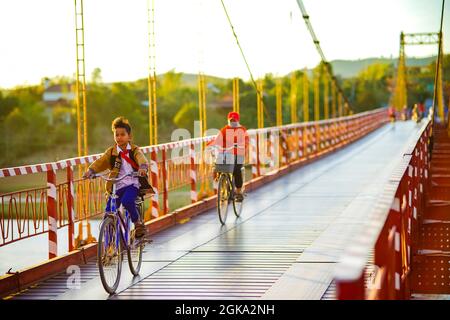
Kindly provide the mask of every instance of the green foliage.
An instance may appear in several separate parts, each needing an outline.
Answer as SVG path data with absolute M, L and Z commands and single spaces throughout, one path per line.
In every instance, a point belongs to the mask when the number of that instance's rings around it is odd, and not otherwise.
M 102 82 L 101 68 L 95 68 L 92 73 L 91 77 L 92 81 L 92 83 L 97 84 Z
M 173 122 L 175 123 L 177 127 L 182 128 L 188 129 L 192 133 L 194 129 L 194 121 L 198 120 L 199 118 L 199 112 L 198 105 L 197 105 L 193 103 L 185 103 L 181 108 L 176 114 L 174 117 Z
M 45 134 L 49 128 L 47 119 L 44 114 L 44 107 L 38 103 L 24 108 L 15 107 L 5 118 L 1 125 L 2 138 L 0 143 L 2 150 L 5 150 L 2 162 L 13 161 L 20 157 L 27 155 L 40 149 L 46 149 L 50 142 L 47 135 Z
M 354 94 L 356 111 L 359 112 L 369 110 L 375 107 L 379 107 L 388 102 L 390 94 L 388 90 L 388 79 L 392 78 L 394 70 L 391 65 L 378 63 L 368 66 L 366 69 L 359 73 L 356 83 L 356 91 Z
M 77 156 L 77 139 L 76 110 L 74 101 L 53 105 L 45 105 L 42 101 L 45 84 L 69 85 L 74 81 L 66 77 L 56 77 L 51 79 L 43 79 L 41 85 L 15 88 L 7 91 L 0 91 L 0 147 L 4 151 L 0 163 L 1 167 L 18 165 L 40 161 L 53 161 L 59 158 Z M 89 153 L 99 153 L 114 142 L 111 130 L 111 121 L 118 116 L 124 116 L 129 119 L 132 126 L 133 141 L 139 145 L 148 145 L 149 119 L 147 79 L 141 79 L 134 82 L 106 84 L 102 82 L 101 70 L 97 68 L 92 74 L 92 80 L 87 87 L 88 127 L 88 137 Z M 199 117 L 197 79 L 197 75 L 186 75 L 172 70 L 157 77 L 157 95 L 158 141 L 162 143 L 170 141 L 172 131 L 177 128 L 186 128 L 193 134 L 193 124 Z M 363 111 L 387 105 L 395 78 L 395 67 L 390 63 L 380 62 L 372 64 L 352 78 L 342 79 L 338 77 L 338 82 L 357 113 Z M 206 76 L 207 90 L 207 127 L 219 129 L 226 124 L 226 115 L 232 108 L 228 106 L 232 93 L 232 80 Z M 435 64 L 431 63 L 426 69 L 410 69 L 408 76 L 408 94 L 409 102 L 422 101 L 431 96 Z M 240 101 L 241 123 L 250 129 L 257 127 L 256 100 L 256 91 L 252 82 L 240 80 Z M 264 126 L 274 126 L 276 119 L 276 77 L 270 73 L 264 76 Z M 290 108 L 291 74 L 281 77 L 282 85 L 282 99 L 283 123 L 290 123 L 291 119 Z M 300 122 L 303 118 L 303 71 L 295 70 L 297 82 L 297 114 Z M 443 73 L 446 90 L 446 103 L 450 92 L 450 55 L 444 55 Z M 312 121 L 314 101 L 312 76 L 309 71 L 309 116 Z M 324 66 L 319 65 L 311 71 L 322 79 L 325 72 Z M 324 92 L 323 82 L 321 80 L 320 91 L 321 118 L 323 118 Z M 414 73 L 422 75 L 417 80 Z M 331 88 L 329 103 L 331 111 Z

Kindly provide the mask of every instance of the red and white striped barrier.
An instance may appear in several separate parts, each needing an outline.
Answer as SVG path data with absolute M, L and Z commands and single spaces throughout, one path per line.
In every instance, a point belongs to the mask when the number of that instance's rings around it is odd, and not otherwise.
M 155 193 L 152 198 L 152 216 L 156 218 L 157 217 L 159 216 L 159 200 L 158 179 L 158 173 L 157 156 L 157 152 L 154 148 L 151 153 L 151 162 L 150 160 L 151 176 L 152 186 L 155 192 Z
M 334 146 L 336 144 L 335 135 L 335 123 L 331 123 L 333 124 L 330 124 L 330 142 L 331 146 Z
M 194 143 L 190 143 L 190 171 L 191 189 L 191 193 L 190 191 L 191 197 L 191 202 L 193 203 L 197 202 L 198 198 L 197 189 L 197 178 L 195 160 L 195 148 Z
M 303 132 L 302 128 L 300 128 L 297 130 L 298 138 L 298 158 L 304 157 L 303 156 L 304 152 L 302 151 L 304 150 L 303 143 L 304 143 Z
M 311 140 L 311 145 L 312 153 L 316 153 L 317 151 L 317 138 L 315 125 L 314 125 L 309 129 L 312 131 L 310 131 L 312 139 Z
M 423 154 L 421 150 L 427 150 L 428 137 L 431 129 L 431 122 L 428 122 L 427 126 L 420 132 L 416 142 L 410 146 L 410 151 L 405 153 L 398 169 L 394 172 L 369 219 L 365 228 L 356 233 L 352 239 L 352 243 L 344 252 L 336 268 L 335 276 L 337 299 L 408 299 L 410 295 L 411 253 L 411 247 L 412 239 L 418 237 L 418 229 L 417 216 L 423 215 L 425 204 L 424 198 L 420 197 L 421 193 L 421 186 L 429 182 L 428 176 L 421 173 L 421 167 L 426 170 L 428 154 Z M 367 265 L 370 264 L 367 253 L 374 250 L 375 257 L 373 266 L 376 270 L 374 282 L 375 286 L 365 287 L 364 278 Z M 355 131 L 364 132 L 346 122 L 345 127 Z M 360 121 L 359 125 L 373 125 L 369 121 Z
M 56 175 L 54 170 L 48 170 L 47 173 L 47 188 L 48 186 L 47 195 L 47 203 L 48 225 L 48 229 L 49 259 L 51 259 L 57 256 L 57 221 L 56 198 Z
M 303 134 L 304 140 L 304 156 L 307 157 L 312 152 L 311 145 L 310 127 L 306 126 Z
M 328 123 L 325 127 L 325 147 L 327 148 L 329 147 L 331 142 L 330 135 L 330 126 Z
M 283 166 L 287 165 L 287 139 L 286 132 L 283 128 L 280 132 L 281 134 L 281 162 Z
M 74 205 L 74 194 L 73 175 L 73 171 L 71 166 L 67 166 L 67 179 L 68 183 L 67 198 L 68 215 L 69 223 L 68 227 L 69 237 L 68 245 L 69 249 L 69 252 L 75 249 L 75 243 L 74 241 L 75 237 L 74 232 L 75 234 L 74 222 L 75 218 Z
M 12 176 L 16 176 L 23 175 L 32 174 L 36 173 L 60 170 L 67 168 L 68 166 L 72 166 L 92 163 L 94 161 L 99 158 L 101 154 L 94 155 L 83 157 L 69 159 L 51 163 L 38 164 L 9 168 L 5 168 L 0 170 L 0 178 Z
M 98 154 L 73 158 L 63 160 L 49 163 L 38 164 L 0 169 L 0 178 L 14 176 L 25 175 L 44 172 L 52 170 L 56 171 L 65 169 L 70 166 L 75 166 L 89 164 L 93 162 L 102 156 L 102 153 Z M 168 150 L 180 147 L 189 146 L 191 143 L 208 142 L 216 138 L 213 136 L 209 136 L 209 137 L 190 139 L 153 146 L 140 147 L 140 150 L 145 154 L 152 153 L 153 151 L 157 152 L 164 149 Z
M 163 214 L 167 214 L 169 211 L 168 189 L 168 170 L 166 148 L 162 149 L 162 169 L 163 189 Z
M 253 179 L 257 177 L 258 176 L 257 171 L 257 133 L 250 135 L 250 143 L 251 155 L 250 153 L 251 158 L 251 162 L 252 168 L 251 166 L 252 173 L 252 177 Z
M 276 159 L 278 159 L 278 154 L 276 154 L 275 150 L 276 140 L 276 136 L 278 139 L 278 131 L 276 130 L 274 130 L 270 132 L 269 147 L 270 171 L 275 170 L 277 167 L 278 169 L 278 163 L 275 162 Z M 278 147 L 277 150 L 279 150 Z
M 39 195 L 33 195 L 33 200 L 29 201 L 31 192 L 41 192 L 43 197 L 48 197 L 48 201 L 39 201 L 44 204 L 41 209 L 48 212 L 48 228 L 44 227 L 40 228 L 39 222 L 34 216 L 27 216 L 27 219 L 35 219 L 29 230 L 19 230 L 20 235 L 18 239 L 11 236 L 12 232 L 7 231 L 10 222 L 0 225 L 0 246 L 40 234 L 49 232 L 49 255 L 53 256 L 57 255 L 57 226 L 62 227 L 69 226 L 69 250 L 74 249 L 74 223 L 101 213 L 104 203 L 102 181 L 91 182 L 94 188 L 85 190 L 83 181 L 74 180 L 72 167 L 90 164 L 103 154 L 97 154 L 88 156 L 68 159 L 55 162 L 10 168 L 0 169 L 0 178 L 14 176 L 47 172 L 49 176 L 48 190 L 44 188 L 18 191 L 0 195 L 4 203 L 9 203 L 1 214 L 8 216 L 5 220 L 12 221 L 13 217 L 11 203 L 25 194 L 27 198 L 27 212 L 32 212 L 30 208 L 37 204 Z M 275 169 L 273 158 L 281 160 L 283 164 L 287 162 L 287 133 L 291 134 L 299 140 L 293 143 L 298 146 L 296 155 L 291 158 L 297 159 L 307 156 L 315 157 L 320 137 L 320 129 L 331 124 L 335 124 L 337 133 L 343 135 L 347 134 L 347 123 L 354 124 L 355 129 L 362 134 L 370 130 L 366 128 L 361 128 L 362 124 L 374 128 L 383 123 L 388 113 L 384 110 L 377 110 L 352 116 L 335 119 L 309 123 L 299 123 L 277 127 L 249 130 L 250 142 L 250 151 L 249 155 L 253 178 L 260 177 L 262 168 L 261 159 L 267 155 L 267 141 L 263 140 L 269 135 L 271 141 L 270 152 L 272 156 L 271 166 Z M 196 187 L 199 174 L 197 160 L 195 146 L 213 140 L 215 136 L 190 139 L 153 146 L 140 147 L 143 154 L 150 154 L 150 176 L 152 185 L 156 193 L 152 200 L 150 213 L 153 218 L 159 217 L 162 213 L 166 214 L 169 210 L 169 190 L 191 186 L 190 199 L 192 203 L 197 202 L 198 198 Z M 52 174 L 61 169 L 67 169 L 67 182 L 55 185 L 56 181 L 52 180 Z M 185 153 L 180 157 L 178 147 L 189 151 L 189 156 Z M 162 210 L 159 210 L 159 194 L 163 195 Z M 336 135 L 336 141 L 341 140 L 345 145 L 348 141 Z M 64 200 L 64 191 L 67 184 L 67 195 Z M 66 207 L 68 220 L 64 221 Z M 183 163 L 177 163 L 174 159 L 181 159 Z M 281 145 L 282 153 L 277 153 Z M 162 159 L 158 161 L 159 151 Z M 425 175 L 428 175 L 428 170 L 424 169 Z M 423 186 L 419 185 L 419 190 L 423 190 Z M 73 212 L 76 206 L 78 212 Z

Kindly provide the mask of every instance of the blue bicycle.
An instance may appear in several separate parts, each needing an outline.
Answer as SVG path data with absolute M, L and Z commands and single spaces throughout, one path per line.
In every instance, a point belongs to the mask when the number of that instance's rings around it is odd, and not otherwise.
M 94 177 L 101 177 L 104 181 L 109 181 L 113 183 L 112 192 L 109 197 L 111 200 L 111 212 L 106 212 L 100 226 L 97 255 L 99 271 L 102 284 L 105 290 L 110 294 L 114 293 L 119 285 L 124 251 L 126 250 L 127 254 L 128 263 L 131 273 L 136 277 L 139 273 L 142 262 L 142 255 L 145 245 L 149 240 L 146 238 L 140 239 L 136 239 L 134 233 L 134 226 L 131 220 L 131 216 L 125 208 L 121 211 L 116 205 L 116 183 L 128 176 L 137 177 L 138 173 L 132 173 L 116 178 L 107 178 L 106 175 L 94 175 Z M 136 200 L 136 204 L 141 219 L 143 219 L 143 195 Z

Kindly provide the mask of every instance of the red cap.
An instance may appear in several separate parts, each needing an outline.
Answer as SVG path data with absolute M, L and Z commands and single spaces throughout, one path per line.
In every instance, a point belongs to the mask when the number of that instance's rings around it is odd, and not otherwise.
M 232 120 L 239 122 L 240 118 L 239 113 L 235 112 L 229 112 L 228 115 L 227 119 Z

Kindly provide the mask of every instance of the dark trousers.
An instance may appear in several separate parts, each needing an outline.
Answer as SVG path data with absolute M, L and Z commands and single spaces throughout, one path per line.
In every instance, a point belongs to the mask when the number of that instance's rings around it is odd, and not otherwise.
M 233 175 L 236 188 L 242 188 L 243 184 L 243 180 L 242 173 L 241 168 L 242 170 L 243 165 L 242 163 L 238 164 L 237 161 L 237 155 L 235 158 L 235 162 L 234 166 Z
M 134 224 L 139 218 L 139 214 L 135 202 L 138 195 L 138 188 L 131 185 L 120 189 L 116 191 L 117 198 L 116 199 L 116 209 L 120 208 L 121 203 L 129 213 L 131 215 L 131 219 Z M 109 198 L 106 207 L 106 212 L 111 212 L 111 198 Z

